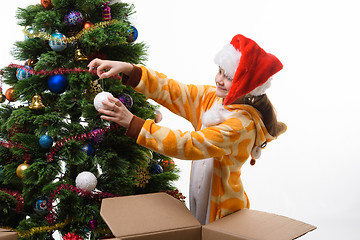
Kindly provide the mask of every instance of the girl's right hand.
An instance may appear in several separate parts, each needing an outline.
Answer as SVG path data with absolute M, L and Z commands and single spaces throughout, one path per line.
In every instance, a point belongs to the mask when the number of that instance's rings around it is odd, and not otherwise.
M 129 63 L 117 61 L 104 60 L 96 58 L 97 59 L 92 60 L 88 65 L 89 71 L 97 69 L 97 74 L 100 79 L 104 78 L 108 78 L 122 72 L 123 73 L 127 75 L 130 75 L 133 69 L 133 65 Z

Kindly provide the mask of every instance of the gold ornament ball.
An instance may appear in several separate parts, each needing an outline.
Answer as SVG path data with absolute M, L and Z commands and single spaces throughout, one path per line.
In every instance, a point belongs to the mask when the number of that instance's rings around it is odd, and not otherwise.
M 19 165 L 16 170 L 16 174 L 19 178 L 23 179 L 24 177 L 24 172 L 30 165 L 26 163 L 23 163 Z
M 33 59 L 32 58 L 28 59 L 25 63 L 25 65 L 27 65 L 31 67 L 35 67 L 33 66 L 39 61 L 37 59 Z

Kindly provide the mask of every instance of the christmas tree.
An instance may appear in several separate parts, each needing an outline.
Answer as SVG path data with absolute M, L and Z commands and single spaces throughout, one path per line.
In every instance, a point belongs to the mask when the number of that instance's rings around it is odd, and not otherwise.
M 146 101 L 146 97 L 121 84 L 122 75 L 107 79 L 98 79 L 95 71 L 89 71 L 86 66 L 93 58 L 127 61 L 135 64 L 144 62 L 146 58 L 146 44 L 136 41 L 138 32 L 128 19 L 134 12 L 134 5 L 116 2 L 111 4 L 104 0 L 41 0 L 41 3 L 18 9 L 16 16 L 20 25 L 24 27 L 25 40 L 16 42 L 12 53 L 15 59 L 25 64 L 11 64 L 0 71 L 3 82 L 10 86 L 5 93 L 1 93 L 0 124 L 0 227 L 18 231 L 20 239 L 52 239 L 53 231 L 59 231 L 64 239 L 99 239 L 111 233 L 99 214 L 102 198 L 164 191 L 182 200 L 183 196 L 174 188 L 173 183 L 178 177 L 177 170 L 172 159 L 137 145 L 135 141 L 123 135 L 126 130 L 115 124 L 102 120 L 94 106 L 94 98 L 105 92 L 109 92 L 120 99 L 131 112 L 144 119 L 159 117 L 155 106 Z

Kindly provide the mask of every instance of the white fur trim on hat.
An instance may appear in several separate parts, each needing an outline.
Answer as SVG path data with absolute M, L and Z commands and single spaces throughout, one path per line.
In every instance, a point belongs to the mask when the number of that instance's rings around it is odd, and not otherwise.
M 264 84 L 259 86 L 250 92 L 249 95 L 255 96 L 259 96 L 263 94 L 265 94 L 266 90 L 271 86 L 272 77 L 270 77 Z
M 237 51 L 232 44 L 227 44 L 216 55 L 214 60 L 216 64 L 224 70 L 225 74 L 228 78 L 233 79 L 234 77 L 240 61 L 241 56 L 241 52 Z

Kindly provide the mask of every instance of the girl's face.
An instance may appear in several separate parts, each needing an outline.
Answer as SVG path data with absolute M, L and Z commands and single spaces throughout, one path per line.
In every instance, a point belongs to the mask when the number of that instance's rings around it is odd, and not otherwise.
M 228 78 L 225 74 L 223 69 L 219 67 L 219 71 L 216 75 L 215 78 L 216 88 L 216 96 L 217 96 L 221 98 L 226 98 L 227 95 L 230 90 L 232 83 L 232 79 Z

